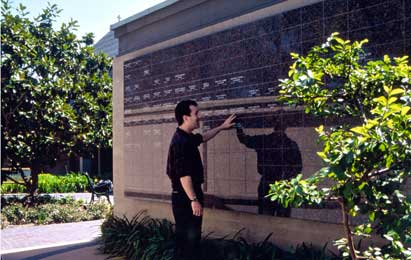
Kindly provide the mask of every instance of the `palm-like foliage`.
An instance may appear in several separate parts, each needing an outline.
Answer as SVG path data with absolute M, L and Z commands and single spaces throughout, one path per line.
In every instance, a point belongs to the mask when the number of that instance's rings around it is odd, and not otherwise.
M 175 241 L 175 234 L 173 224 L 167 220 L 152 219 L 148 217 L 143 210 L 130 220 L 125 217 L 111 217 L 102 224 L 101 251 L 104 253 L 109 254 L 109 258 L 120 256 L 133 260 L 169 260 L 173 258 Z M 281 249 L 270 241 L 272 234 L 269 234 L 263 241 L 255 243 L 251 243 L 239 235 L 243 230 L 243 228 L 230 238 L 226 236 L 218 238 L 211 237 L 211 233 L 203 237 L 201 244 L 201 254 L 198 260 L 273 260 L 277 259 L 296 260 L 329 260 L 340 259 L 335 256 L 330 256 L 326 250 L 326 246 L 319 248 L 303 244 L 290 252 Z
M 103 223 L 101 240 L 102 244 L 101 249 L 103 253 L 108 253 L 110 257 L 123 256 L 129 259 L 147 260 L 150 259 L 171 259 L 174 240 L 173 224 L 166 220 L 158 220 L 148 217 L 143 210 L 130 220 L 126 216 L 120 217 L 113 216 Z

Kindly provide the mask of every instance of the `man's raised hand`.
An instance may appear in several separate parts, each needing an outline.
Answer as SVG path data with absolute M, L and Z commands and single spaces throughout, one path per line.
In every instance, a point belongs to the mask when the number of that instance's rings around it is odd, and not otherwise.
M 232 127 L 235 123 L 233 121 L 235 120 L 236 116 L 237 115 L 233 114 L 225 120 L 221 125 L 222 126 L 220 126 L 222 130 L 228 129 Z

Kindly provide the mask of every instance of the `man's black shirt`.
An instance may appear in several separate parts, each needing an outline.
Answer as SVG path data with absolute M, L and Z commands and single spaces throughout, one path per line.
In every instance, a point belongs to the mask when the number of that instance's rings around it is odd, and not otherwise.
M 167 174 L 171 179 L 173 191 L 184 191 L 179 178 L 186 176 L 191 176 L 194 189 L 197 190 L 204 181 L 203 167 L 198 147 L 203 142 L 203 138 L 201 134 L 190 134 L 178 128 L 174 134 L 170 144 L 167 162 Z

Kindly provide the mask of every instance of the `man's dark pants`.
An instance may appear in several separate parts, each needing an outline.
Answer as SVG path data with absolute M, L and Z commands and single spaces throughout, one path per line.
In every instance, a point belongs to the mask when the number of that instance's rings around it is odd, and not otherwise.
M 202 220 L 202 216 L 194 216 L 191 206 L 191 202 L 187 196 L 184 192 L 172 192 L 172 207 L 175 220 L 176 234 L 176 243 L 175 260 L 190 259 L 196 259 L 196 254 L 199 254 L 201 251 L 200 246 L 201 234 Z M 203 204 L 203 196 L 199 196 L 200 203 Z M 197 191 L 196 193 L 198 196 L 199 194 Z

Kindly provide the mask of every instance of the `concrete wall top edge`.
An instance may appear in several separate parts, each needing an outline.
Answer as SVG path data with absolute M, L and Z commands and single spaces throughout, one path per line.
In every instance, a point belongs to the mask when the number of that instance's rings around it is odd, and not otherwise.
M 111 25 L 110 28 L 113 31 L 127 24 L 143 18 L 144 17 L 151 15 L 153 13 L 163 9 L 177 2 L 179 2 L 179 0 L 166 0 L 156 5 L 142 11 L 131 16 L 126 18 L 123 20 Z
M 128 18 L 122 21 L 117 24 L 111 26 L 111 30 L 114 31 L 116 37 L 118 38 L 125 34 L 135 31 L 138 31 L 141 27 L 149 26 L 163 20 L 165 20 L 170 16 L 172 16 L 201 3 L 208 0 L 190 0 L 184 1 L 174 0 L 170 0 L 159 4 L 142 12 Z
M 284 0 L 264 0 L 258 1 L 242 0 L 236 1 L 236 5 L 233 5 L 231 0 L 190 0 L 186 1 L 175 1 L 167 6 L 149 13 L 143 16 L 125 23 L 117 27 L 111 26 L 115 33 L 115 37 L 120 40 L 119 53 L 120 56 L 176 37 L 185 34 L 243 15 L 283 2 L 293 2 Z

